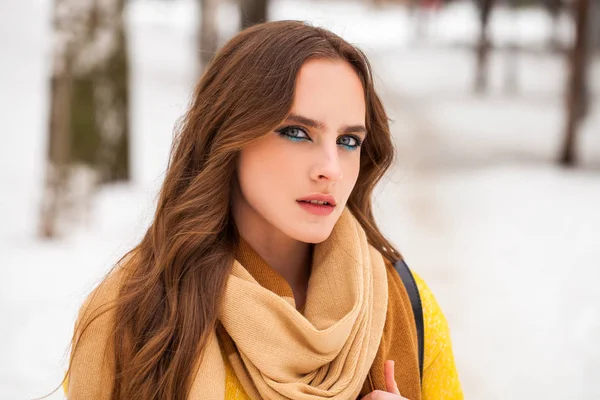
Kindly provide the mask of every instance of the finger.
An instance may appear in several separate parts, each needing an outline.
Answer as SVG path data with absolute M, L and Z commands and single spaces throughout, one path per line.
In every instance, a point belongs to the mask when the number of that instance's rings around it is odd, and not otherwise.
M 362 400 L 371 400 L 375 399 L 380 400 L 409 400 L 405 398 L 396 394 L 395 394 L 380 390 L 377 390 L 370 393 L 366 396 L 361 399 Z
M 394 370 L 395 364 L 393 360 L 387 360 L 384 364 L 384 371 L 386 390 L 388 392 L 400 395 L 400 393 L 397 384 L 396 385 Z

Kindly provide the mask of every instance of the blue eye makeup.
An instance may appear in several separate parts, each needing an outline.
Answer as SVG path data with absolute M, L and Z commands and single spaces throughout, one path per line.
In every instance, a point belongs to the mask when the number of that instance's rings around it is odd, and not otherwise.
M 339 137 L 337 143 L 343 146 L 349 150 L 354 150 L 358 148 L 362 145 L 362 142 L 360 138 L 356 136 L 352 135 L 346 135 Z
M 289 140 L 299 142 L 297 141 L 311 140 L 306 131 L 302 128 L 295 126 L 290 126 L 275 130 L 279 135 Z
M 289 140 L 296 142 L 305 141 L 312 141 L 305 129 L 297 126 L 287 126 L 274 131 L 282 137 Z M 337 139 L 337 144 L 340 145 L 346 149 L 351 151 L 359 148 L 362 144 L 362 140 L 357 136 L 348 134 L 341 136 Z

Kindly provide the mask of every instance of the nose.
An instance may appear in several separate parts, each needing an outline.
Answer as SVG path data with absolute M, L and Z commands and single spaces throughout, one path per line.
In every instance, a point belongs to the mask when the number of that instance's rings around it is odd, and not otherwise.
M 335 183 L 339 181 L 343 178 L 343 172 L 341 162 L 339 155 L 339 150 L 337 145 L 332 146 L 323 146 L 324 148 L 316 155 L 316 159 L 311 169 L 310 176 L 312 180 L 319 181 L 327 181 L 331 183 Z

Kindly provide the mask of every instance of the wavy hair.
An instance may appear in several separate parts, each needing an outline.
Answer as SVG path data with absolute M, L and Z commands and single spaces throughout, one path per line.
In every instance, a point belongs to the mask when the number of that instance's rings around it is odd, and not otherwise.
M 127 270 L 112 308 L 117 322 L 113 338 L 115 367 L 113 399 L 142 400 L 153 399 L 184 400 L 190 392 L 193 379 L 209 335 L 217 323 L 219 306 L 239 238 L 231 213 L 231 197 L 235 182 L 237 156 L 246 145 L 276 128 L 290 112 L 294 97 L 296 78 L 301 67 L 308 59 L 323 58 L 348 62 L 362 81 L 366 105 L 366 127 L 369 133 L 361 149 L 360 173 L 347 205 L 365 230 L 370 243 L 393 263 L 401 255 L 380 232 L 373 217 L 371 198 L 374 188 L 393 161 L 394 151 L 386 114 L 374 88 L 369 62 L 361 51 L 330 31 L 295 21 L 278 21 L 256 25 L 237 34 L 216 55 L 197 84 L 187 112 L 180 121 L 153 220 L 141 242 L 121 260 Z M 72 354 L 78 350 L 74 336 Z M 84 325 L 83 332 L 93 320 Z

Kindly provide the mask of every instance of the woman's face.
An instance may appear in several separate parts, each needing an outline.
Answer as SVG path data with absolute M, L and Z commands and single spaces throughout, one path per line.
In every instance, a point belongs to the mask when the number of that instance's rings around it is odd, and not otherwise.
M 305 62 L 296 80 L 295 96 L 289 117 L 274 130 L 241 151 L 237 167 L 239 190 L 232 201 L 237 224 L 249 225 L 256 234 L 267 235 L 274 229 L 293 239 L 309 243 L 320 243 L 328 237 L 345 206 L 359 174 L 361 143 L 366 137 L 364 89 L 358 75 L 347 62 L 320 59 Z M 310 200 L 330 200 L 324 205 L 306 203 Z

